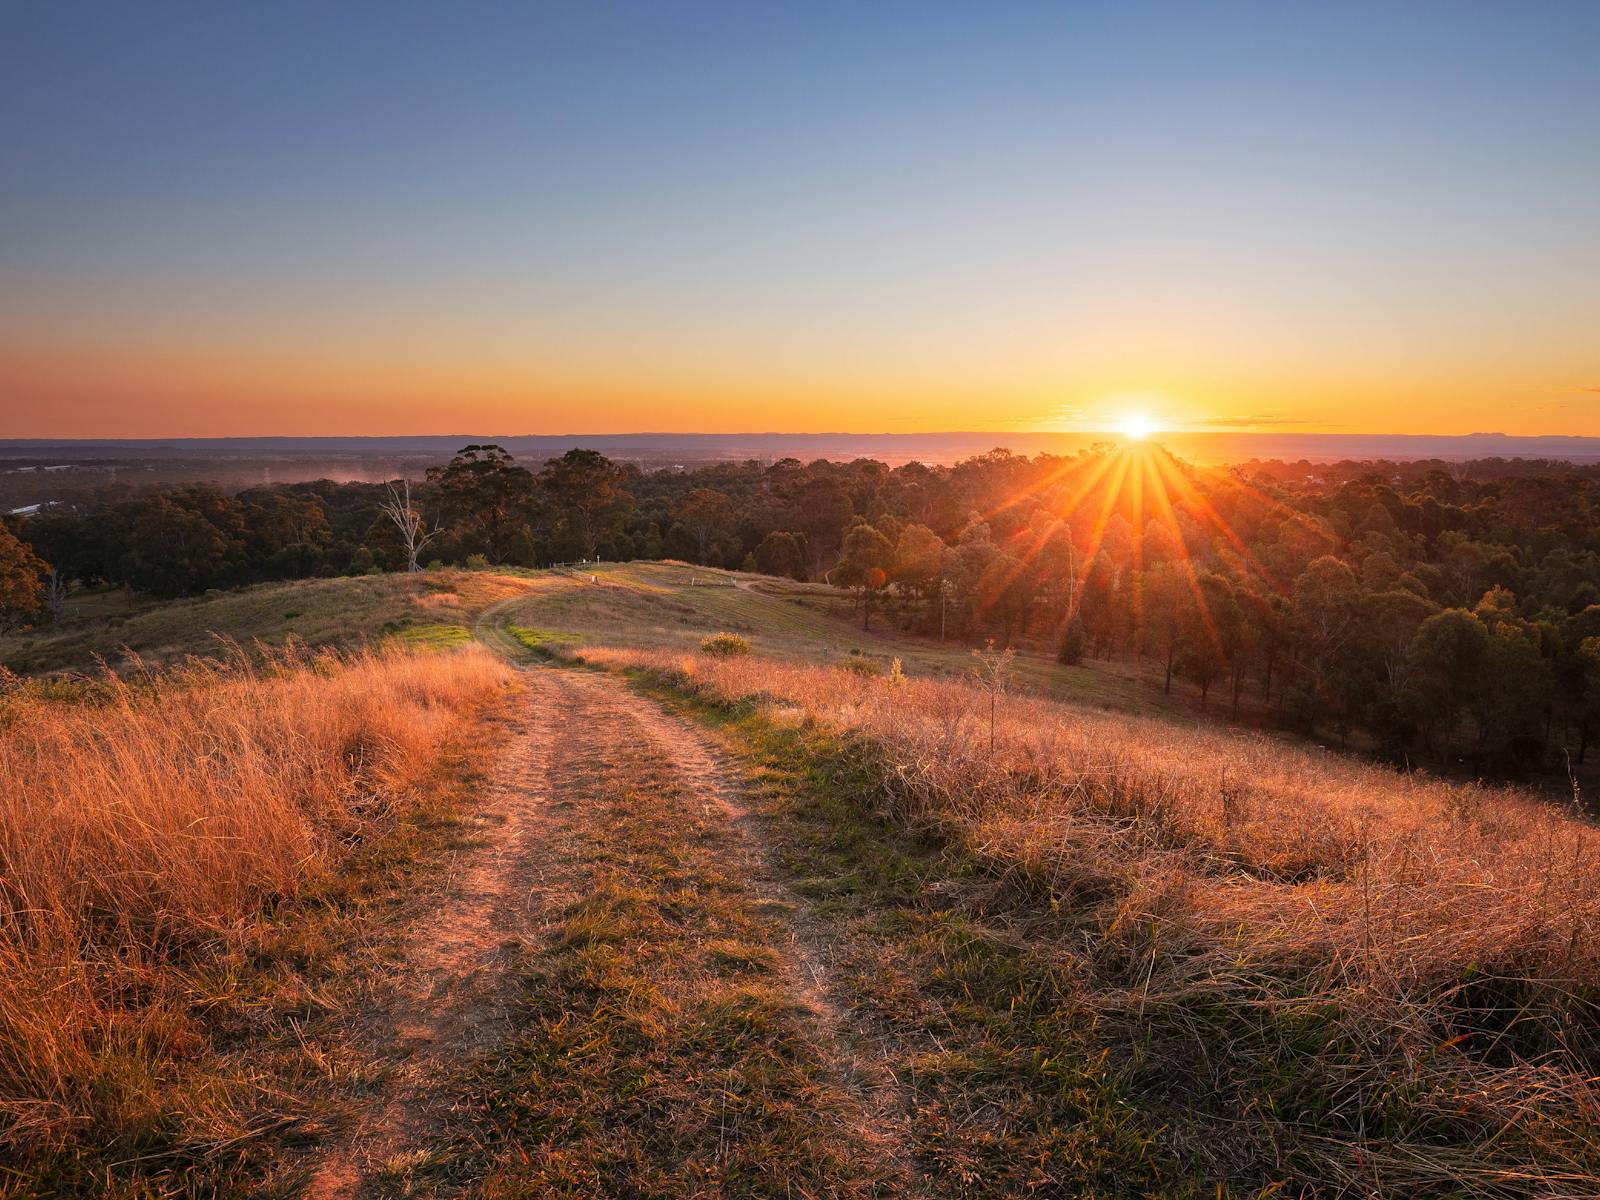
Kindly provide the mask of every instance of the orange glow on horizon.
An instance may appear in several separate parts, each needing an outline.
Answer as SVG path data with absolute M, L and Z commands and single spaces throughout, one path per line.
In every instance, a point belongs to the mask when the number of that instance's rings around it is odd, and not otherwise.
M 1486 429 L 1514 435 L 1600 435 L 1600 403 L 1577 368 L 1520 378 L 1508 372 L 1424 377 L 1374 364 L 1372 377 L 1349 374 L 1313 384 L 1266 360 L 1249 376 L 1230 370 L 1172 372 L 1172 385 L 1159 391 L 1118 389 L 1106 367 L 1085 371 L 1076 383 L 1023 357 L 988 360 L 977 349 L 930 354 L 925 362 L 840 361 L 823 353 L 764 358 L 758 345 L 714 353 L 703 346 L 654 344 L 608 358 L 599 348 L 475 354 L 470 344 L 431 345 L 425 340 L 399 345 L 290 351 L 217 338 L 203 349 L 131 339 L 111 344 L 72 341 L 37 330 L 0 335 L 0 438 L 326 436 L 477 433 L 532 434 L 668 432 L 743 433 L 908 433 L 987 430 L 1000 434 L 1160 434 L 1177 442 L 1189 434 L 1270 433 L 1466 434 Z M 1293 394 L 1293 405 L 1238 400 L 1238 396 Z

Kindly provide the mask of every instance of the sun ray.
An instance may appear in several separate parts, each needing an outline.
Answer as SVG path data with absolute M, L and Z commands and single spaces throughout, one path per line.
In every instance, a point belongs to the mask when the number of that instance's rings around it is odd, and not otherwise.
M 1129 457 L 1125 452 L 1111 457 L 1107 463 L 1114 463 L 1115 474 L 1105 492 L 1105 498 L 1092 528 L 1088 545 L 1084 548 L 1073 590 L 1073 600 L 1069 610 L 1069 618 L 1075 614 L 1077 602 L 1087 581 L 1104 536 L 1105 530 L 1129 468 Z
M 1137 646 L 1141 646 L 1149 607 L 1143 584 L 1148 558 L 1145 538 L 1152 521 L 1165 530 L 1173 546 L 1173 561 L 1207 637 L 1220 646 L 1221 634 L 1206 597 L 1202 566 L 1185 533 L 1185 524 L 1223 557 L 1211 568 L 1237 584 L 1243 601 L 1258 609 L 1286 592 L 1286 585 L 1254 552 L 1218 506 L 1255 505 L 1272 517 L 1289 513 L 1281 502 L 1239 476 L 1189 467 L 1156 442 L 1132 441 L 1114 450 L 1095 449 L 1052 464 L 1048 470 L 974 510 L 976 518 L 987 523 L 1031 504 L 1049 515 L 1049 522 L 1013 520 L 1001 541 L 1012 562 L 989 582 L 993 597 L 1034 570 L 1050 541 L 1064 528 L 1074 543 L 1074 560 L 1063 624 L 1076 615 L 1115 517 L 1120 515 L 1130 528 L 1128 603 Z
M 1170 471 L 1170 465 L 1163 460 L 1153 462 L 1147 461 L 1145 467 L 1150 472 L 1155 484 L 1152 493 L 1162 511 L 1162 519 L 1171 532 L 1179 564 L 1194 600 L 1196 610 L 1202 623 L 1214 645 L 1220 645 L 1221 638 L 1200 583 L 1199 576 L 1166 484 L 1165 468 Z
M 1203 525 L 1208 526 L 1223 537 L 1252 571 L 1270 586 L 1277 587 L 1275 579 L 1260 563 L 1244 541 L 1221 516 L 1207 497 L 1181 472 L 1176 470 L 1168 460 L 1162 460 L 1157 468 L 1162 474 L 1164 487 L 1177 494 L 1186 507 L 1194 511 Z

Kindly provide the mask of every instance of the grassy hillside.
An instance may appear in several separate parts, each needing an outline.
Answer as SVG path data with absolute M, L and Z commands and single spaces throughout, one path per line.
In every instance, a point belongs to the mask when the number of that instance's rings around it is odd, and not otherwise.
M 1404 774 L 1275 739 L 1194 722 L 1188 709 L 1159 703 L 1148 683 L 1019 656 L 997 697 L 974 681 L 969 651 L 855 626 L 832 590 L 664 564 L 609 567 L 507 604 L 508 613 L 592 664 L 632 671 L 719 714 L 738 713 L 735 741 L 768 778 L 792 778 L 792 805 L 835 812 L 829 828 L 807 832 L 782 803 L 773 810 L 792 838 L 857 845 L 856 853 L 833 854 L 825 895 L 861 905 L 868 926 L 851 1001 L 892 1021 L 922 1020 L 885 982 L 916 979 L 937 995 L 952 952 L 963 959 L 974 1030 L 965 1057 L 1050 1055 L 1051 1039 L 1094 1030 L 1082 1062 L 1103 1054 L 1108 1076 L 1075 1075 L 1075 1086 L 1109 1089 L 1145 1116 L 1157 1146 L 1200 1165 L 1200 1176 L 1269 1188 L 1295 1179 L 1321 1193 L 1503 1196 L 1587 1193 L 1600 1185 L 1600 1093 L 1594 1085 L 1600 1023 L 1600 864 L 1591 855 L 1592 825 L 1576 811 L 1520 792 Z M 864 808 L 945 845 L 936 870 L 970 871 L 1001 886 L 952 885 L 953 918 L 901 895 L 863 899 L 888 861 L 852 824 Z M 1015 1127 L 1062 1120 L 1058 1109 L 1032 1110 L 1009 1092 L 1011 1133 L 967 1150 L 998 1162 L 1031 1148 Z M 978 1103 L 986 1087 L 966 1068 L 922 1097 L 932 1107 Z M 741 633 L 755 648 L 750 658 L 717 659 L 696 652 L 711 629 Z M 951 942 L 931 962 L 882 931 L 885 922 Z M 857 651 L 881 665 L 901 658 L 905 682 L 839 668 Z M 1024 996 L 1032 1022 L 1004 1047 L 990 1040 Z M 949 1155 L 951 1128 L 927 1128 L 925 1154 Z M 913 1039 L 903 1069 L 929 1071 L 928 1046 Z M 1007 963 L 1018 935 L 1030 946 L 1025 962 Z M 986 971 L 1032 978 L 998 986 Z M 1157 1175 L 1182 1192 L 1170 1164 Z
M 24 685 L 0 699 L 0 774 L 7 782 L 0 823 L 0 1138 L 11 1163 L 31 1162 L 44 1193 L 102 1193 L 92 1181 L 112 1160 L 135 1165 L 145 1156 L 170 1176 L 150 1194 L 171 1194 L 221 1146 L 237 1144 L 246 1155 L 261 1132 L 307 1116 L 307 1080 L 334 1071 L 304 1040 L 302 1026 L 342 985 L 317 967 L 334 949 L 318 907 L 355 893 L 385 867 L 368 856 L 388 838 L 414 838 L 418 797 L 437 805 L 441 770 L 468 717 L 506 689 L 508 670 L 488 653 L 419 654 L 394 645 L 379 651 L 294 653 L 118 679 L 105 676 L 70 693 Z M 415 849 L 390 848 L 391 867 L 410 860 Z M 229 1157 L 209 1164 L 226 1174 Z
M 536 639 L 542 631 L 569 645 L 691 648 L 707 633 L 728 629 L 751 638 L 761 653 L 788 660 L 830 662 L 854 652 L 884 667 L 896 656 L 911 674 L 964 675 L 972 667 L 969 649 L 956 642 L 903 634 L 880 615 L 866 632 L 843 594 L 831 587 L 665 562 L 602 564 L 583 572 L 437 570 L 411 576 L 391 574 L 269 584 L 173 602 L 142 602 L 123 592 L 86 593 L 72 599 L 66 621 L 31 633 L 0 638 L 0 663 L 21 674 L 93 670 L 97 657 L 115 663 L 128 649 L 153 664 L 218 651 L 217 637 L 282 646 L 290 637 L 308 645 L 351 645 L 374 636 L 396 636 L 413 643 L 446 646 L 466 643 L 479 616 L 492 605 L 503 605 L 505 617 Z M 1013 672 L 1017 685 L 1065 700 L 1115 711 L 1194 719 L 1194 705 L 1182 695 L 1167 696 L 1134 665 L 1093 662 L 1066 668 L 1044 654 L 1019 655 Z
M 413 575 L 390 574 L 275 583 L 170 602 L 139 601 L 123 591 L 81 594 L 70 601 L 64 621 L 33 632 L 0 638 L 0 663 L 21 674 L 93 670 L 97 657 L 115 663 L 128 649 L 151 665 L 218 651 L 217 638 L 279 646 L 292 639 L 309 646 L 347 646 L 392 632 L 422 642 L 465 641 L 472 621 L 484 608 L 536 585 L 522 574 L 442 570 Z
M 863 630 L 847 599 L 836 588 L 672 563 L 598 564 L 593 570 L 548 578 L 507 610 L 517 624 L 579 637 L 589 646 L 691 649 L 708 633 L 726 629 L 749 637 L 760 653 L 784 660 L 830 662 L 858 652 L 885 668 L 897 656 L 909 674 L 963 675 L 973 666 L 969 649 L 953 640 L 945 643 L 894 631 L 884 617 L 875 617 L 872 631 Z M 1193 709 L 1129 670 L 1098 663 L 1068 668 L 1040 655 L 1023 655 L 1016 660 L 1015 679 L 1022 686 L 1066 700 L 1128 713 L 1163 713 L 1190 720 Z
M 1600 1188 L 1600 1088 L 1600 866 L 1589 821 L 1520 793 L 1404 775 L 1257 737 L 1151 720 L 1109 719 L 1040 699 L 996 695 L 970 682 L 883 678 L 771 660 L 601 648 L 589 657 L 698 702 L 731 726 L 752 761 L 793 792 L 780 817 L 798 825 L 806 804 L 832 824 L 805 836 L 832 849 L 825 892 L 858 899 L 889 862 L 858 825 L 863 813 L 883 813 L 944 845 L 937 902 L 900 895 L 893 911 L 868 914 L 854 1001 L 899 1022 L 917 1019 L 905 989 L 934 991 L 957 962 L 967 980 L 950 1068 L 981 1094 L 977 1060 L 1049 1058 L 1053 1039 L 1093 1032 L 1074 1083 L 1111 1089 L 1157 1130 L 1156 1143 L 1213 1180 L 1328 1195 L 1526 1196 L 1595 1194 Z M 1029 1153 L 1028 1127 L 1057 1119 L 1012 1097 L 997 1161 Z M 931 965 L 906 959 L 909 946 L 883 936 L 885 923 L 945 945 Z M 928 1047 L 914 1042 L 904 1066 L 937 1075 Z M 933 1085 L 924 1101 L 947 1106 L 957 1098 Z M 1019 1003 L 1032 1015 L 1023 1029 L 1011 1024 Z M 949 1131 L 926 1130 L 931 1154 Z
M 674 564 L 641 562 L 580 573 L 451 571 L 277 585 L 158 607 L 93 596 L 68 625 L 4 645 L 34 670 L 79 669 L 123 641 L 152 662 L 250 640 L 368 647 L 246 656 L 87 680 L 22 683 L 0 698 L 0 776 L 13 781 L 0 824 L 0 1138 L 57 1191 L 95 1193 L 106 1170 L 128 1196 L 298 1186 L 296 1141 L 321 1145 L 401 1068 L 377 1056 L 386 1034 L 365 1025 L 382 978 L 417 974 L 399 957 L 408 896 L 444 895 L 477 849 L 521 867 L 494 908 L 528 917 L 524 933 L 480 929 L 520 1022 L 470 1063 L 434 1062 L 425 1074 L 442 1121 L 384 1177 L 395 1194 L 746 1196 L 831 1195 L 1214 1197 L 1394 1195 L 1509 1200 L 1600 1194 L 1600 859 L 1580 804 L 1398 772 L 1200 720 L 1143 680 L 1024 656 L 999 663 L 1005 686 L 985 687 L 966 648 L 859 626 L 834 590 Z M 483 788 L 472 840 L 451 835 L 449 800 L 483 763 L 500 760 L 525 809 L 509 820 Z M 473 642 L 525 663 L 517 727 L 476 719 L 513 674 Z M 714 631 L 740 634 L 752 651 L 719 658 L 700 649 Z

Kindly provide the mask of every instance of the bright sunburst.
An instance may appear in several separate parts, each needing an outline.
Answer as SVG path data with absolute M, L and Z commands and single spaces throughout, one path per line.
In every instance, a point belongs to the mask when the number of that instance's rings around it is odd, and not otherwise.
M 1140 412 L 1130 412 L 1121 418 L 1119 425 L 1120 432 L 1129 439 L 1137 441 L 1146 438 L 1156 430 L 1155 424 L 1147 414 Z

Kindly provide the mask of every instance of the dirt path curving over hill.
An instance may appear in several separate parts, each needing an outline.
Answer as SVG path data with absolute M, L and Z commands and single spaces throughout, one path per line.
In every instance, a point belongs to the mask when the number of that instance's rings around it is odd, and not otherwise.
M 490 605 L 477 615 L 472 626 L 473 636 L 498 654 L 515 662 L 527 662 L 526 648 L 510 632 L 510 618 L 515 609 L 526 601 L 526 596 L 515 596 Z
M 461 851 L 439 904 L 408 931 L 403 967 L 378 985 L 371 1012 L 355 1022 L 350 1039 L 379 1067 L 379 1082 L 347 1130 L 316 1158 L 304 1196 L 316 1200 L 419 1194 L 471 1194 L 479 1186 L 449 1168 L 428 1179 L 429 1167 L 462 1143 L 468 1122 L 456 1110 L 471 1066 L 495 1063 L 518 1036 L 519 969 L 571 935 L 562 928 L 595 881 L 586 864 L 613 861 L 619 853 L 618 804 L 645 804 L 645 811 L 680 811 L 696 831 L 685 841 L 684 869 L 705 871 L 706 886 L 750 914 L 771 961 L 767 982 L 784 996 L 794 1033 L 826 1082 L 830 1111 L 816 1119 L 854 1143 L 853 1158 L 873 1163 L 872 1175 L 891 1180 L 893 1195 L 919 1195 L 918 1177 L 909 1148 L 908 1103 L 868 1038 L 830 997 L 827 926 L 781 880 L 743 799 L 746 778 L 694 725 L 630 690 L 619 677 L 578 670 L 530 667 L 523 672 L 528 691 L 504 729 L 504 758 L 471 824 L 472 846 Z M 502 628 L 516 605 L 506 602 L 483 613 L 474 632 L 509 658 L 520 648 Z M 708 959 L 691 966 L 663 965 L 653 982 L 666 991 L 704 989 Z

